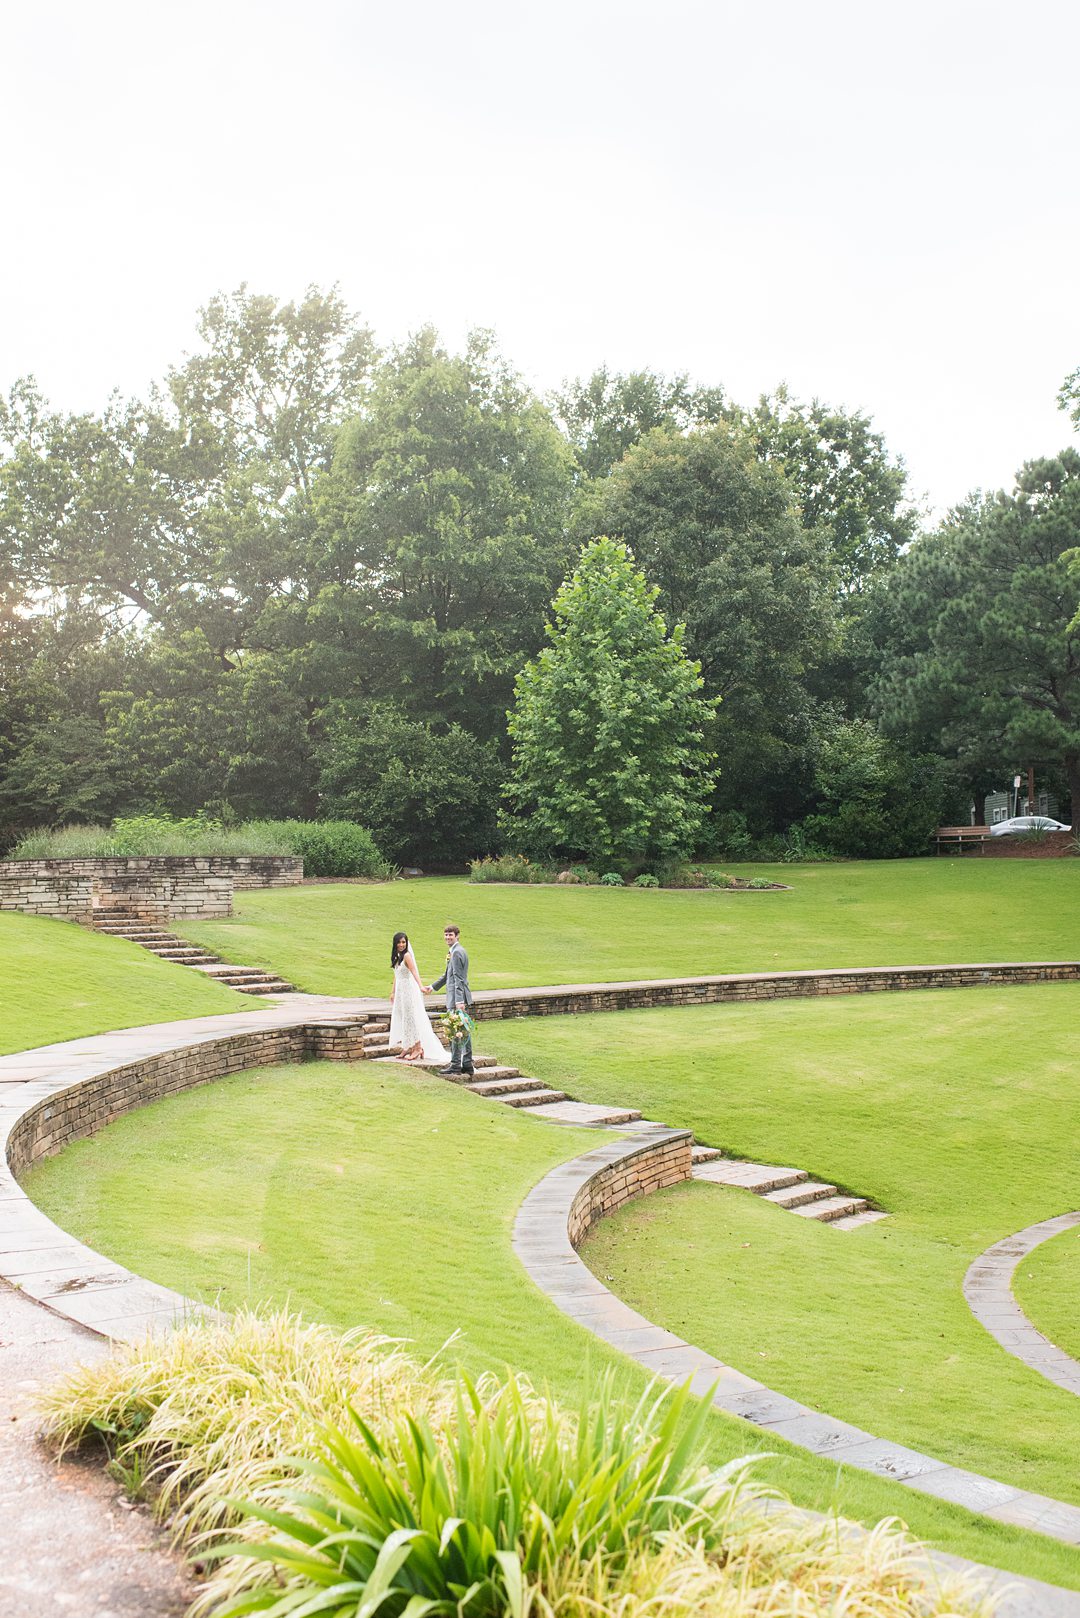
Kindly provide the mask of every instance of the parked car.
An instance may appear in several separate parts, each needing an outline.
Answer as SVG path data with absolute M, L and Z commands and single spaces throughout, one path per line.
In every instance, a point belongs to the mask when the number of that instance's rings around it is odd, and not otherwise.
M 994 824 L 989 828 L 991 835 L 1011 835 L 1034 831 L 1071 831 L 1069 826 L 1047 816 L 1035 815 L 1025 815 L 1011 818 Z

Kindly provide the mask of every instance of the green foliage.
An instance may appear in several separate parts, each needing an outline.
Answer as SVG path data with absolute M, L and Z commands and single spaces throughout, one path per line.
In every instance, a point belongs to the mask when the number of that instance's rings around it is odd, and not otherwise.
M 647 577 L 659 586 L 658 606 L 669 623 L 684 623 L 687 655 L 699 661 L 707 697 L 721 699 L 711 742 L 723 766 L 713 808 L 751 810 L 786 820 L 803 811 L 810 770 L 808 751 L 814 705 L 809 689 L 809 673 L 829 657 L 837 640 L 836 581 L 824 533 L 804 528 L 782 472 L 756 458 L 752 443 L 725 424 L 686 435 L 663 429 L 647 434 L 583 500 L 582 519 L 591 533 L 616 535 L 627 543 Z
M 205 816 L 138 815 L 118 818 L 109 829 L 75 825 L 27 834 L 10 854 L 11 859 L 135 857 L 178 855 L 302 855 L 308 876 L 361 876 L 384 878 L 396 873 L 381 856 L 369 831 L 350 821 L 254 821 L 225 826 Z
M 303 857 L 305 875 L 319 877 L 364 877 L 385 879 L 396 875 L 396 868 L 384 860 L 371 833 L 365 827 L 348 820 L 308 821 L 291 820 L 280 823 L 280 833 L 291 843 L 291 851 Z
M 360 819 L 370 828 L 384 853 L 401 863 L 459 865 L 495 843 L 498 796 L 502 770 L 494 742 L 481 740 L 455 723 L 437 729 L 428 722 L 411 718 L 398 704 L 380 703 L 338 709 L 330 720 L 320 754 L 320 804 L 324 813 Z
M 557 849 L 603 863 L 632 863 L 643 858 L 683 854 L 698 837 L 715 774 L 706 738 L 715 705 L 700 696 L 700 670 L 683 652 L 681 625 L 670 634 L 655 605 L 657 590 L 648 586 L 627 547 L 605 538 L 584 546 L 577 568 L 555 597 L 548 647 L 519 674 L 509 728 L 514 747 L 513 775 L 507 791 L 515 810 L 514 835 L 526 848 Z
M 171 817 L 164 815 L 119 816 L 109 828 L 74 824 L 27 834 L 18 842 L 9 857 L 15 859 L 135 857 L 178 855 L 288 855 L 296 852 L 295 839 L 288 834 L 283 823 L 249 822 L 226 827 L 205 816 Z
M 635 888 L 652 889 L 660 887 L 659 879 L 653 874 L 645 872 L 640 874 L 634 879 L 633 885 Z
M 319 541 L 330 575 L 316 605 L 320 637 L 326 633 L 326 655 L 340 662 L 343 639 L 352 644 L 353 678 L 364 692 L 406 702 L 412 715 L 446 726 L 457 722 L 481 736 L 496 734 L 511 694 L 514 674 L 540 640 L 543 612 L 567 562 L 566 521 L 573 469 L 571 453 L 548 414 L 498 352 L 490 333 L 472 333 L 462 354 L 450 355 L 428 328 L 389 355 L 378 369 L 369 398 L 339 439 L 333 472 L 320 493 Z
M 835 723 L 823 738 L 816 763 L 815 784 L 823 809 L 805 819 L 802 833 L 829 853 L 854 858 L 893 858 L 929 852 L 929 839 L 955 795 L 955 785 L 947 768 L 936 757 L 912 758 L 882 736 L 867 719 Z
M 441 1436 L 427 1419 L 402 1412 L 389 1435 L 378 1437 L 358 1414 L 351 1430 L 328 1426 L 321 1431 L 321 1456 L 304 1464 L 284 1510 L 247 1509 L 275 1532 L 266 1542 L 226 1546 L 220 1554 L 249 1558 L 255 1591 L 234 1575 L 235 1600 L 218 1609 L 221 1618 L 258 1610 L 280 1618 L 318 1597 L 318 1611 L 344 1618 L 385 1605 L 390 1610 L 478 1618 L 527 1618 L 531 1590 L 566 1562 L 574 1565 L 600 1552 L 616 1566 L 643 1542 L 658 1544 L 677 1525 L 693 1523 L 711 1542 L 720 1543 L 726 1512 L 702 1510 L 702 1499 L 722 1492 L 746 1466 L 745 1460 L 708 1474 L 699 1465 L 705 1407 L 690 1416 L 688 1387 L 673 1394 L 648 1391 L 629 1415 L 617 1405 L 607 1380 L 594 1407 L 585 1404 L 570 1427 L 551 1401 L 537 1401 L 512 1378 L 488 1401 L 462 1373 L 455 1421 Z M 269 1591 L 261 1582 L 261 1562 L 272 1564 L 280 1582 Z
M 612 887 L 624 887 L 624 880 L 621 874 L 617 872 L 609 871 L 600 876 L 600 885 Z
M 527 857 L 513 852 L 497 856 L 489 856 L 471 861 L 469 881 L 476 883 L 511 883 L 534 884 L 555 882 L 556 874 L 553 868 L 531 862 Z
M 771 395 L 762 395 L 754 409 L 739 413 L 738 420 L 761 459 L 780 467 L 795 493 L 805 526 L 825 535 L 843 601 L 863 593 L 875 577 L 887 572 L 913 537 L 918 513 L 908 497 L 906 470 L 902 461 L 890 459 L 884 440 L 867 415 L 830 406 L 814 398 L 808 406 L 794 400 L 783 385 Z
M 875 696 L 883 720 L 894 734 L 925 736 L 972 771 L 1004 777 L 1025 762 L 1063 770 L 1074 806 L 1080 802 L 1080 574 L 1070 568 L 1067 557 L 1080 541 L 1080 454 L 1070 448 L 1054 459 L 1029 462 L 1019 473 L 1015 491 L 968 502 L 951 513 L 938 531 L 917 543 L 890 576 L 876 604 L 884 656 Z
M 685 374 L 669 378 L 653 372 L 611 373 L 604 366 L 587 378 L 564 384 L 554 397 L 555 412 L 587 478 L 603 478 L 647 432 L 659 427 L 682 433 L 691 427 L 716 422 L 724 415 L 723 390 L 692 385 Z

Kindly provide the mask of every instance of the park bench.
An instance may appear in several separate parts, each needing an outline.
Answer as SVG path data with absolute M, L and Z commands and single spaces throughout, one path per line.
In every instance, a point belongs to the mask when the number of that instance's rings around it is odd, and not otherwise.
M 963 826 L 941 826 L 932 834 L 936 854 L 944 851 L 964 853 L 970 851 L 983 852 L 983 848 L 990 836 L 988 828 L 984 825 Z

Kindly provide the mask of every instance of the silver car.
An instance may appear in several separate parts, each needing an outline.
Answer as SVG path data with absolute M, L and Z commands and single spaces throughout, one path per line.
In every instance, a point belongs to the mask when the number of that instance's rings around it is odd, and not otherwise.
M 989 829 L 991 836 L 1019 834 L 1032 831 L 1070 831 L 1071 827 L 1047 816 L 1035 815 L 1025 815 L 1011 818 L 992 825 Z

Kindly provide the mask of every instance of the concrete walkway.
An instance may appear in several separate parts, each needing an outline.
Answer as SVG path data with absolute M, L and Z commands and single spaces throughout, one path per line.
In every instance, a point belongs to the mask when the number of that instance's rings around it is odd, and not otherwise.
M 1073 1211 L 1035 1224 L 991 1246 L 971 1264 L 965 1276 L 963 1287 L 964 1296 L 975 1316 L 1005 1350 L 1057 1385 L 1074 1394 L 1080 1394 L 1080 1363 L 1055 1345 L 1039 1331 L 1019 1306 L 1011 1290 L 1013 1273 L 1021 1261 L 1042 1242 L 1080 1223 L 1080 1211 Z

